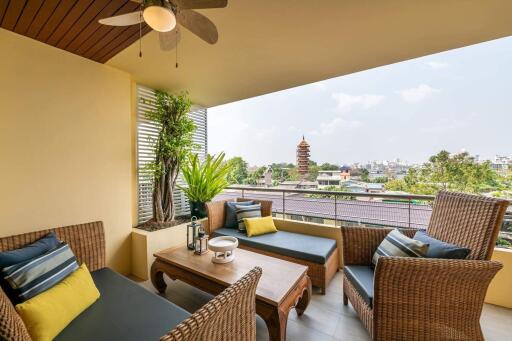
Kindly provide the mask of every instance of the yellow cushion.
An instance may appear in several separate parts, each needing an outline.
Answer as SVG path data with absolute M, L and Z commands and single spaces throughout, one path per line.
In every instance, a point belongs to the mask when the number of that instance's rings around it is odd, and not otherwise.
M 246 218 L 245 217 L 244 221 L 248 237 L 255 236 L 270 233 L 277 232 L 277 228 L 274 224 L 272 216 L 266 216 L 268 217 Z
M 100 295 L 85 264 L 83 264 L 75 271 L 53 287 L 26 301 L 20 304 L 16 305 L 16 309 L 26 326 L 31 336 L 34 341 L 42 341 L 51 340 L 56 336 L 77 316 L 96 301 Z

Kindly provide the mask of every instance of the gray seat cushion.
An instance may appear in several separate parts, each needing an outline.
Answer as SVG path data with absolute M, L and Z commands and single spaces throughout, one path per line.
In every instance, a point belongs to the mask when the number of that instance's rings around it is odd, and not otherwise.
M 359 294 L 370 307 L 373 307 L 374 287 L 373 281 L 374 279 L 374 269 L 370 266 L 352 265 L 348 265 L 343 267 L 344 274 L 348 280 L 352 283 L 354 287 Z
M 147 290 L 132 281 L 108 268 L 105 268 L 92 272 L 92 276 L 101 296 L 96 302 L 77 317 L 57 336 L 55 340 L 91 341 L 113 340 L 138 341 L 157 340 L 174 327 L 190 316 L 188 312 L 163 298 Z
M 213 237 L 220 236 L 233 236 L 238 238 L 240 244 L 259 249 L 287 256 L 320 264 L 325 264 L 329 256 L 333 253 L 336 248 L 336 241 L 332 239 L 306 235 L 302 234 L 283 231 L 256 236 L 248 237 L 245 233 L 241 233 L 236 230 L 228 228 L 220 228 L 213 233 Z

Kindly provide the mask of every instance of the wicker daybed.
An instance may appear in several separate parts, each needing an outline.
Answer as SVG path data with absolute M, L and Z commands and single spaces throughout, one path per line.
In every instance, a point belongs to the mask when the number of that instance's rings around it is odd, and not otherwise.
M 284 231 L 280 231 L 267 235 L 249 237 L 245 234 L 239 232 L 235 229 L 225 227 L 225 212 L 226 200 L 216 201 L 206 203 L 208 217 L 207 232 L 211 237 L 228 235 L 237 237 L 239 241 L 239 247 L 254 252 L 308 266 L 308 275 L 310 278 L 313 286 L 320 288 L 322 294 L 325 294 L 326 287 L 339 269 L 339 251 L 335 240 L 331 239 Z M 245 201 L 253 201 L 261 204 L 261 213 L 263 217 L 272 215 L 272 201 L 244 198 L 238 198 L 236 202 Z
M 58 238 L 68 243 L 75 254 L 78 262 L 86 264 L 101 295 L 99 299 L 76 318 L 57 336 L 55 340 L 71 340 L 75 341 L 86 340 L 176 340 L 256 340 L 255 293 L 256 287 L 261 274 L 261 268 L 255 268 L 192 315 L 179 307 L 126 278 L 105 267 L 105 241 L 102 221 L 84 224 L 45 230 L 8 237 L 0 238 L 0 252 L 19 248 L 31 243 L 52 231 L 56 233 Z M 32 340 L 22 320 L 4 292 L 0 290 L 0 340 L 25 341 Z

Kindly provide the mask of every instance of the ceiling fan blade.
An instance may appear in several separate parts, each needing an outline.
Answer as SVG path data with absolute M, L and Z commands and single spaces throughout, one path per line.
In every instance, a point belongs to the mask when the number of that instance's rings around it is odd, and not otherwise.
M 223 8 L 227 6 L 227 0 L 169 0 L 172 2 L 176 5 L 181 9 L 197 9 L 218 8 Z
M 135 12 L 133 12 L 116 16 L 100 19 L 99 22 L 101 24 L 113 26 L 127 26 L 137 24 L 138 24 L 145 21 L 144 20 L 141 15 L 139 11 Z
M 203 15 L 195 11 L 191 10 L 179 10 L 177 16 L 177 21 L 193 33 L 203 40 L 210 44 L 215 44 L 218 40 L 218 32 L 216 27 L 213 22 Z
M 174 29 L 168 32 L 159 32 L 159 36 L 160 46 L 161 50 L 168 51 L 174 49 L 180 40 L 181 38 L 181 33 L 177 26 Z

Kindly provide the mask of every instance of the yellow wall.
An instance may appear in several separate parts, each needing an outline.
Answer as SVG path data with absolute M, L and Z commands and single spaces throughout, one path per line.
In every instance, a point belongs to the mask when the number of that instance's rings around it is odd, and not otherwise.
M 131 97 L 132 85 L 130 75 L 110 67 L 96 63 L 13 33 L 0 28 L 0 237 L 44 228 L 100 220 L 104 221 L 106 232 L 107 264 L 122 273 L 130 273 L 131 257 L 132 202 L 131 125 L 132 101 Z
M 485 302 L 509 308 L 512 308 L 512 296 L 511 292 L 512 284 L 512 250 L 496 248 L 491 259 L 502 263 L 503 267 L 496 275 L 489 286 L 485 300 Z

